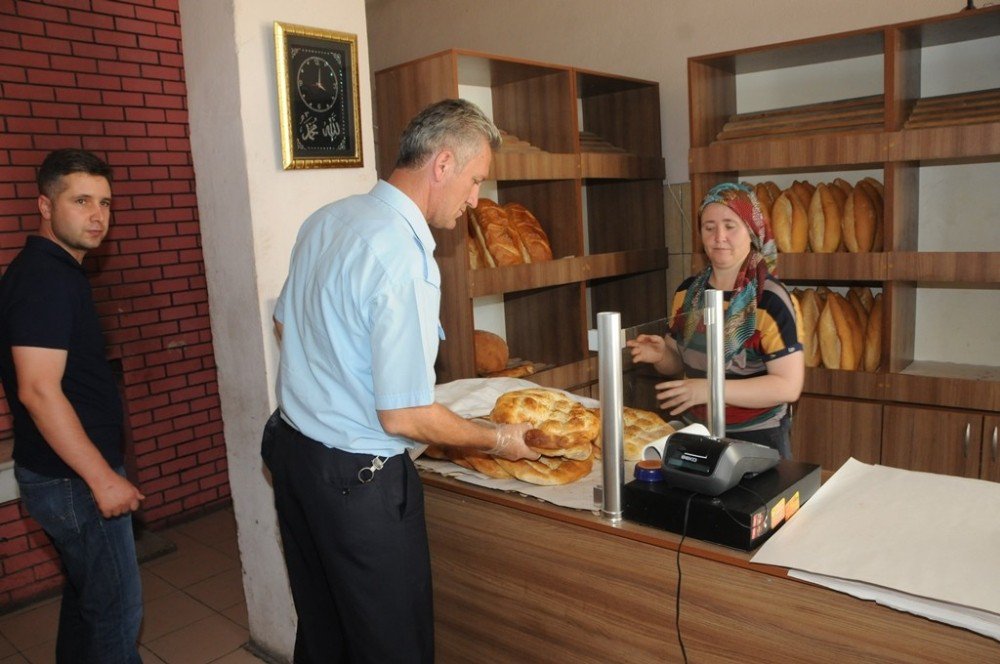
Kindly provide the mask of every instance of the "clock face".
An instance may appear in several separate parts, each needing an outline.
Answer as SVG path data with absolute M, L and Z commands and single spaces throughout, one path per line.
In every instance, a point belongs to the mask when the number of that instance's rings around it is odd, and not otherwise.
M 318 113 L 325 113 L 333 107 L 340 93 L 340 86 L 337 75 L 333 67 L 325 58 L 317 56 L 309 56 L 302 60 L 296 74 L 296 82 L 298 95 L 306 107 Z

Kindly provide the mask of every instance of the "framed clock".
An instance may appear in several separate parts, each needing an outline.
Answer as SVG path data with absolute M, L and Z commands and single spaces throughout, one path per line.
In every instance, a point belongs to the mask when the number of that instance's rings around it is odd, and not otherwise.
M 359 115 L 359 98 L 357 64 L 357 35 L 276 22 L 274 26 L 283 169 L 358 167 L 363 165 Z

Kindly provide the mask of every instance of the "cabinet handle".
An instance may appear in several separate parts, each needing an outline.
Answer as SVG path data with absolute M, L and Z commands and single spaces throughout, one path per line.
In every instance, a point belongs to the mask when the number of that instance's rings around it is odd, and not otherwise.
M 998 426 L 994 426 L 992 437 L 991 445 L 992 455 L 992 459 L 995 463 L 997 461 L 998 445 Z
M 965 458 L 968 458 L 969 447 L 971 435 L 971 423 L 967 423 L 965 430 L 964 438 L 963 453 Z

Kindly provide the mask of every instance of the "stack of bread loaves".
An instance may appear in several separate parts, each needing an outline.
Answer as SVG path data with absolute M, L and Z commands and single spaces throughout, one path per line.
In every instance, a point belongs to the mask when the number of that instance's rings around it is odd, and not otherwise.
M 798 304 L 802 319 L 806 367 L 825 367 L 831 369 L 877 371 L 881 361 L 881 350 L 883 303 L 881 293 L 873 296 L 871 290 L 863 286 L 850 287 L 845 296 L 824 287 L 796 289 L 790 292 Z
M 821 183 L 815 186 L 806 180 L 793 182 L 788 189 L 781 191 L 774 182 L 767 181 L 754 186 L 755 193 L 765 210 L 769 211 L 778 252 L 797 253 L 809 251 L 816 253 L 830 253 L 840 251 L 863 253 L 883 250 L 883 184 L 873 178 L 867 177 L 852 185 L 839 177 L 829 184 Z
M 588 409 L 560 392 L 543 388 L 529 388 L 505 393 L 498 398 L 490 416 L 491 421 L 499 424 L 530 422 L 533 427 L 525 435 L 525 443 L 542 456 L 536 461 L 524 459 L 513 461 L 459 448 L 429 448 L 426 453 L 433 458 L 447 458 L 457 464 L 496 479 L 515 479 L 538 485 L 561 485 L 576 481 L 590 473 L 593 462 L 593 442 L 599 432 L 600 424 L 598 418 Z
M 654 412 L 628 407 L 623 407 L 623 457 L 625 461 L 637 461 L 642 459 L 643 450 L 649 443 L 673 433 L 675 429 Z M 601 458 L 602 448 L 602 436 L 598 435 L 594 442 L 596 458 Z M 600 416 L 599 408 L 591 411 Z
M 467 243 L 470 269 L 505 266 L 551 260 L 553 255 L 548 238 L 539 221 L 522 204 L 510 203 L 501 206 L 488 199 L 482 198 L 474 209 L 467 210 L 469 233 Z

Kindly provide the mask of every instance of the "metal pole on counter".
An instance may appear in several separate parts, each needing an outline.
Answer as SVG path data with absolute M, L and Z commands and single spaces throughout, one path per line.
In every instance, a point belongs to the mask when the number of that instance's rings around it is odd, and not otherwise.
M 724 345 L 723 340 L 724 316 L 723 309 L 724 291 L 714 290 L 705 290 L 706 304 L 704 311 L 704 318 L 706 326 L 707 368 L 709 395 L 707 407 L 709 430 L 713 437 L 719 439 L 725 437 L 726 430 L 725 417 Z
M 623 419 L 622 339 L 621 316 L 619 312 L 601 312 L 597 314 L 599 377 L 602 437 L 603 490 L 601 503 L 603 516 L 616 524 L 622 520 L 622 488 L 624 484 L 623 445 Z

